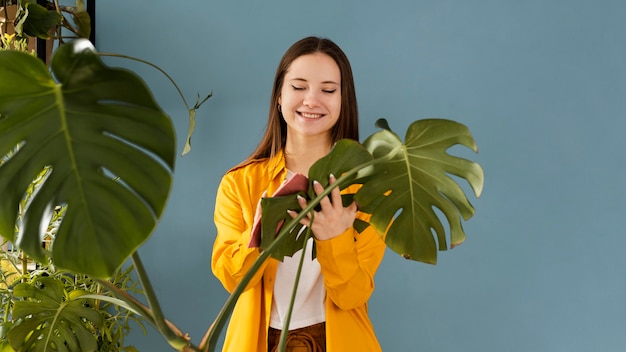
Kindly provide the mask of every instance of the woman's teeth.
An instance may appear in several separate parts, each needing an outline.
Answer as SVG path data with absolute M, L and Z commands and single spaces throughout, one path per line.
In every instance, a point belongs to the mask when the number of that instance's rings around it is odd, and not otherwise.
M 306 118 L 315 119 L 320 118 L 324 115 L 320 114 L 306 113 L 301 112 L 300 115 Z

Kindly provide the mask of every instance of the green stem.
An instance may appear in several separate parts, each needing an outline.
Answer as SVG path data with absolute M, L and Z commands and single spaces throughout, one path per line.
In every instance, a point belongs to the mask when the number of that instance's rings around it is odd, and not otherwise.
M 155 293 L 139 255 L 136 251 L 132 255 L 132 260 L 139 280 L 144 290 L 144 293 L 148 301 L 152 314 L 157 329 L 166 340 L 175 350 L 180 350 L 190 343 L 173 331 L 166 321 Z
M 144 305 L 140 303 L 137 299 L 133 297 L 125 291 L 121 289 L 111 282 L 107 280 L 97 279 L 98 283 L 106 288 L 110 291 L 114 293 L 119 299 L 127 304 L 121 306 L 131 311 L 136 314 L 141 316 L 151 325 L 157 330 L 157 327 L 152 312 Z
M 144 316 L 144 315 L 141 311 L 137 310 L 135 306 L 131 304 L 124 299 L 112 297 L 100 294 L 86 294 L 80 296 L 74 299 L 93 299 L 98 302 L 98 301 L 102 301 L 110 303 L 116 306 L 121 307 L 137 315 Z M 150 323 L 154 326 L 150 320 L 146 319 Z M 97 307 L 100 305 L 96 304 L 94 305 Z
M 302 253 L 297 270 L 291 297 L 283 328 L 281 332 L 278 348 L 278 352 L 285 352 L 287 339 L 289 330 L 289 326 L 291 318 L 297 292 L 301 275 L 303 265 L 306 254 L 306 248 L 308 241 L 311 237 L 312 233 L 309 226 L 307 228 Z M 312 224 L 314 220 L 312 216 L 311 223 Z
M 128 59 L 139 62 L 145 64 L 154 68 L 163 74 L 173 85 L 177 91 L 183 102 L 187 110 L 193 110 L 189 106 L 182 92 L 179 87 L 174 80 L 166 71 L 162 69 L 158 66 L 148 61 L 141 59 L 121 54 L 105 53 L 100 52 L 96 54 L 100 56 L 111 57 L 116 57 Z M 199 108 L 198 104 L 195 108 Z M 203 100 L 206 101 L 207 98 Z
M 21 252 L 20 257 L 21 255 L 21 262 L 22 266 L 21 270 L 21 274 L 24 278 L 28 272 L 28 258 L 26 254 L 27 253 Z

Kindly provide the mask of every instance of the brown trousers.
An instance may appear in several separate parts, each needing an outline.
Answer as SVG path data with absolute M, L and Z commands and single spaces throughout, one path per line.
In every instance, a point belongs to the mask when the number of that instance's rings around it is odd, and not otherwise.
M 289 331 L 286 343 L 286 352 L 326 352 L 326 342 L 325 323 L 320 323 L 314 325 Z M 278 351 L 278 346 L 280 339 L 281 330 L 275 329 L 270 327 L 268 338 L 268 351 L 273 352 Z

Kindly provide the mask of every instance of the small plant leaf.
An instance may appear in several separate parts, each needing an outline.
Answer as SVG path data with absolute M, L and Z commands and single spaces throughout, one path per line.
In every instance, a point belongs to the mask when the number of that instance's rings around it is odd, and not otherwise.
M 53 10 L 49 10 L 39 4 L 34 0 L 24 1 L 23 8 L 23 12 L 21 12 L 16 20 L 16 32 L 21 35 L 23 34 L 34 37 L 38 37 L 46 40 L 50 38 L 50 30 L 61 23 L 62 19 L 62 15 Z
M 77 26 L 78 35 L 82 38 L 89 39 L 91 32 L 91 19 L 88 12 L 84 11 L 80 11 L 74 14 L 73 19 Z
M 16 349 L 32 351 L 95 351 L 97 347 L 97 341 L 92 332 L 103 324 L 103 316 L 89 304 L 90 300 L 81 299 L 79 295 L 68 294 L 65 290 L 62 282 L 50 277 L 40 277 L 29 283 L 21 283 L 16 285 L 14 291 L 14 297 L 23 299 L 16 302 L 12 314 L 16 324 L 12 326 L 7 335 L 10 343 Z

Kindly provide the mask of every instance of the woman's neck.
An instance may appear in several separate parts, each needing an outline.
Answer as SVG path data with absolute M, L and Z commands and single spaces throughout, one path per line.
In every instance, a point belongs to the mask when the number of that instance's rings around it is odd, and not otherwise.
M 284 152 L 285 158 L 285 162 L 287 169 L 297 173 L 307 175 L 310 167 L 319 159 L 327 155 L 331 147 L 330 140 L 318 138 L 303 140 L 293 140 L 288 137 L 286 143 Z

